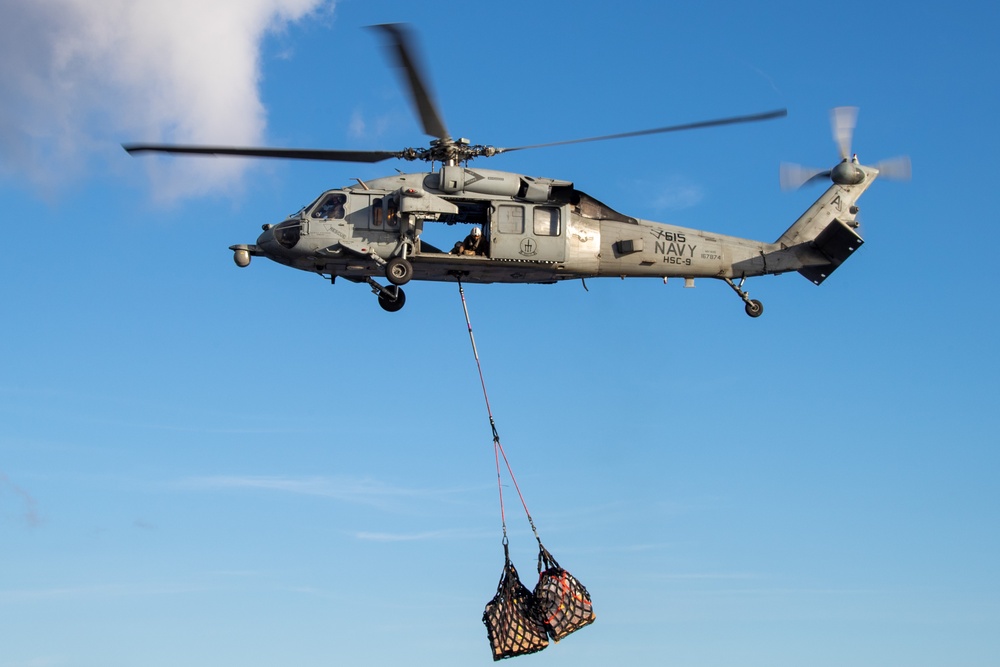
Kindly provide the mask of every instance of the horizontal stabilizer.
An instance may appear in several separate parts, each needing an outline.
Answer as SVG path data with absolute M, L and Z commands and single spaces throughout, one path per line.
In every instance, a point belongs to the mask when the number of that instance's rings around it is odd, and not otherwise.
M 861 246 L 864 242 L 854 229 L 838 219 L 834 219 L 812 242 L 811 246 L 829 260 L 828 263 L 803 267 L 799 273 L 817 285 L 821 284 L 826 278 Z

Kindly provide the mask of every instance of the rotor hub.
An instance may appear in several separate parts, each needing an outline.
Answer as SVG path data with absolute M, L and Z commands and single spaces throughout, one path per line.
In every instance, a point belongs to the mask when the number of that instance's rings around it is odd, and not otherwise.
M 851 160 L 845 159 L 835 167 L 831 171 L 830 175 L 833 182 L 839 185 L 856 185 L 861 183 L 865 178 L 865 172 L 860 168 L 856 154 Z

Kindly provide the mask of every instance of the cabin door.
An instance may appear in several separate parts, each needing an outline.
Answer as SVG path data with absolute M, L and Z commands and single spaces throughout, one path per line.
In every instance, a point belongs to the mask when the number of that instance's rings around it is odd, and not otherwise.
M 556 206 L 507 203 L 497 205 L 494 210 L 491 223 L 490 256 L 495 259 L 504 259 L 549 262 L 562 262 L 566 254 L 565 209 Z

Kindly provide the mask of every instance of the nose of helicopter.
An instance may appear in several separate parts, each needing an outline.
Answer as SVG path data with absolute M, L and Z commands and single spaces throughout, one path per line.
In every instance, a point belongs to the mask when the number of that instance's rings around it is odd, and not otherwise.
M 263 231 L 259 236 L 256 242 L 257 246 L 266 251 L 271 251 L 276 244 L 273 231 L 274 225 L 267 224 L 262 226 Z
M 297 245 L 301 237 L 300 220 L 287 220 L 276 225 L 264 225 L 262 234 L 258 237 L 257 245 L 270 254 L 279 254 L 284 250 L 290 250 Z
M 240 244 L 230 246 L 230 250 L 234 250 L 234 260 L 238 267 L 248 267 L 253 256 L 264 256 L 276 261 L 283 262 L 283 256 L 299 241 L 300 233 L 298 224 L 289 225 L 289 220 L 276 225 L 266 224 L 262 226 L 262 231 L 254 245 Z

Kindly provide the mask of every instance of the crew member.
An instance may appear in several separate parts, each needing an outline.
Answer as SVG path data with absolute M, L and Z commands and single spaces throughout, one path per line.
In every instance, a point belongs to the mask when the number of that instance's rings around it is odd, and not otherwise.
M 451 252 L 454 254 L 470 256 L 479 255 L 486 255 L 487 243 L 479 227 L 473 227 L 469 235 L 461 242 L 457 243 Z

